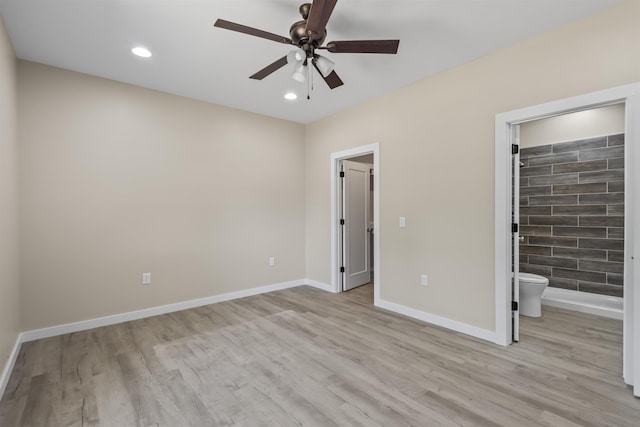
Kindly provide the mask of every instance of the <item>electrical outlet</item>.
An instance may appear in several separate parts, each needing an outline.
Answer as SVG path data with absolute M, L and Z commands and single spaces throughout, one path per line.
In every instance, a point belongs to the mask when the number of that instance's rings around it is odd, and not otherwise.
M 427 275 L 423 275 L 425 274 L 421 275 L 421 280 L 420 282 L 421 286 L 427 286 L 428 284 L 428 280 Z
M 401 228 L 405 228 L 406 226 L 406 217 L 401 216 L 400 218 L 399 216 L 399 227 Z
M 268 264 L 271 268 L 272 267 L 275 265 L 275 257 L 269 257 Z
M 142 278 L 142 284 L 145 285 L 149 285 L 151 282 L 151 274 L 150 272 L 148 273 L 143 273 Z

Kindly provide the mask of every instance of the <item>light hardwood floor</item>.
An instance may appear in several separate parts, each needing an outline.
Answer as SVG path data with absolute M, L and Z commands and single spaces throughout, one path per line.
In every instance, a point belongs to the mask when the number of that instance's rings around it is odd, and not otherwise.
M 306 286 L 23 344 L 0 408 L 0 426 L 298 426 L 400 426 L 404 425 L 529 426 L 640 426 L 640 401 L 621 380 L 622 322 L 544 306 L 542 319 L 522 318 L 521 343 L 504 348 L 372 307 L 372 286 L 365 286 L 343 294 L 330 294 Z

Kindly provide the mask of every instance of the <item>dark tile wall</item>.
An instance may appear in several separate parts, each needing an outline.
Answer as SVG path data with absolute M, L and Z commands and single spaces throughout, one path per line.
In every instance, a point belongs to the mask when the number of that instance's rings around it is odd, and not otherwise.
M 520 271 L 539 274 L 549 278 L 550 286 L 587 292 L 618 296 L 623 297 L 624 155 L 624 134 L 594 138 L 522 149 L 520 156 L 523 166 L 520 170 L 520 235 L 525 238 L 520 244 Z

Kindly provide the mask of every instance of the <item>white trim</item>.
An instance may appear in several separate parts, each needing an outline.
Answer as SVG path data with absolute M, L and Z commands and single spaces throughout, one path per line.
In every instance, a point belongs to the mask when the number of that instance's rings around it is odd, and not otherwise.
M 496 335 L 500 344 L 507 345 L 511 343 L 510 318 L 510 289 L 507 285 L 510 280 L 511 273 L 510 269 L 511 249 L 508 243 L 508 229 L 511 204 L 510 162 L 508 156 L 510 142 L 508 132 L 511 125 L 572 112 L 618 103 L 625 103 L 626 116 L 625 123 L 625 157 L 629 163 L 625 167 L 625 183 L 627 187 L 625 193 L 625 268 L 624 291 L 625 295 L 624 332 L 624 379 L 628 384 L 635 383 L 634 394 L 640 395 L 640 357 L 632 357 L 640 354 L 640 273 L 636 267 L 639 258 L 640 242 L 640 228 L 637 223 L 634 228 L 628 223 L 640 213 L 640 188 L 632 174 L 640 165 L 640 155 L 635 147 L 640 146 L 640 100 L 640 82 L 626 85 L 561 100 L 538 105 L 496 115 L 495 124 L 495 300 Z
M 600 91 L 546 103 L 498 114 L 495 118 L 500 118 L 501 122 L 512 123 L 522 123 L 572 112 L 585 110 L 623 102 L 627 98 L 640 92 L 640 83 L 634 83 Z
M 144 318 L 188 309 L 251 296 L 296 287 L 305 284 L 305 280 L 295 280 L 293 281 L 259 287 L 208 297 L 160 306 L 113 315 L 82 321 L 33 330 L 22 333 L 22 342 L 25 342 L 96 328 Z
M 4 394 L 6 388 L 15 364 L 19 351 L 21 345 L 23 341 L 23 334 L 19 333 L 17 336 L 16 341 L 0 377 L 0 400 Z
M 368 154 L 373 154 L 374 182 L 374 299 L 374 305 L 377 306 L 380 299 L 380 195 L 380 143 L 375 143 L 332 153 L 330 157 L 331 185 L 331 290 L 336 293 L 341 292 L 340 285 L 338 238 L 338 215 L 337 211 L 339 204 L 338 197 L 339 197 L 337 173 L 338 162 L 341 160 Z
M 497 336 L 494 331 L 484 329 L 446 318 L 428 313 L 385 300 L 379 300 L 378 307 L 431 324 L 442 327 L 477 338 L 496 343 Z
M 512 325 L 511 320 L 512 314 L 510 309 L 511 299 L 510 281 L 511 277 L 511 247 L 510 230 L 511 214 L 510 209 L 512 193 L 511 184 L 511 170 L 503 166 L 511 164 L 511 152 L 509 148 L 511 131 L 510 124 L 504 126 L 505 120 L 498 114 L 495 120 L 495 220 L 494 228 L 495 232 L 495 257 L 494 261 L 495 277 L 495 323 L 497 343 L 505 347 L 512 343 Z M 504 252 L 508 253 L 507 257 Z
M 634 395 L 640 397 L 640 271 L 638 264 L 640 257 L 640 223 L 636 220 L 640 214 L 640 185 L 638 185 L 638 168 L 640 168 L 640 87 L 638 87 L 635 94 L 626 98 L 625 109 L 625 232 L 624 237 L 625 241 L 624 286 L 624 307 L 623 370 L 626 383 L 634 385 Z
M 551 287 L 547 287 L 544 292 L 542 298 L 542 304 L 571 310 L 615 319 L 619 320 L 623 320 L 623 298 L 565 289 Z
M 305 278 L 303 281 L 304 283 L 302 284 L 309 286 L 328 292 L 332 293 L 336 293 L 335 292 L 333 288 L 332 285 L 317 281 L 310 279 Z

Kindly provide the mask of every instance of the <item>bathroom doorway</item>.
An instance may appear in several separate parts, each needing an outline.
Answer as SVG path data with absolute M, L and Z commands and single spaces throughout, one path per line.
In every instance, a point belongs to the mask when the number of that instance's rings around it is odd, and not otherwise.
M 507 345 L 518 339 L 518 326 L 519 315 L 517 302 L 520 255 L 518 251 L 520 238 L 519 191 L 521 187 L 512 180 L 519 175 L 521 125 L 544 118 L 563 116 L 569 113 L 590 110 L 615 104 L 623 104 L 625 109 L 624 182 L 626 186 L 624 196 L 624 228 L 624 245 L 622 255 L 616 253 L 624 267 L 617 279 L 622 279 L 624 291 L 624 321 L 623 377 L 627 384 L 634 385 L 634 395 L 640 395 L 640 357 L 633 357 L 640 354 L 640 320 L 634 313 L 640 313 L 640 285 L 634 271 L 640 242 L 638 225 L 634 224 L 635 213 L 640 213 L 640 199 L 636 194 L 639 189 L 636 183 L 635 172 L 640 166 L 640 150 L 636 149 L 640 144 L 640 130 L 638 121 L 640 84 L 634 84 L 496 115 L 496 246 L 496 333 L 500 344 Z M 550 194 L 542 197 L 554 197 Z M 528 229 L 529 236 L 533 229 Z M 515 161 L 519 164 L 516 170 Z
M 518 310 L 520 315 L 540 316 L 540 302 L 552 306 L 623 320 L 624 218 L 624 103 L 612 105 L 535 120 L 515 125 L 519 149 L 514 154 L 513 184 L 515 196 L 513 200 L 515 217 L 512 222 L 519 225 L 518 240 L 512 239 L 520 284 L 514 291 L 520 290 Z M 517 318 L 514 316 L 513 341 L 519 341 Z

